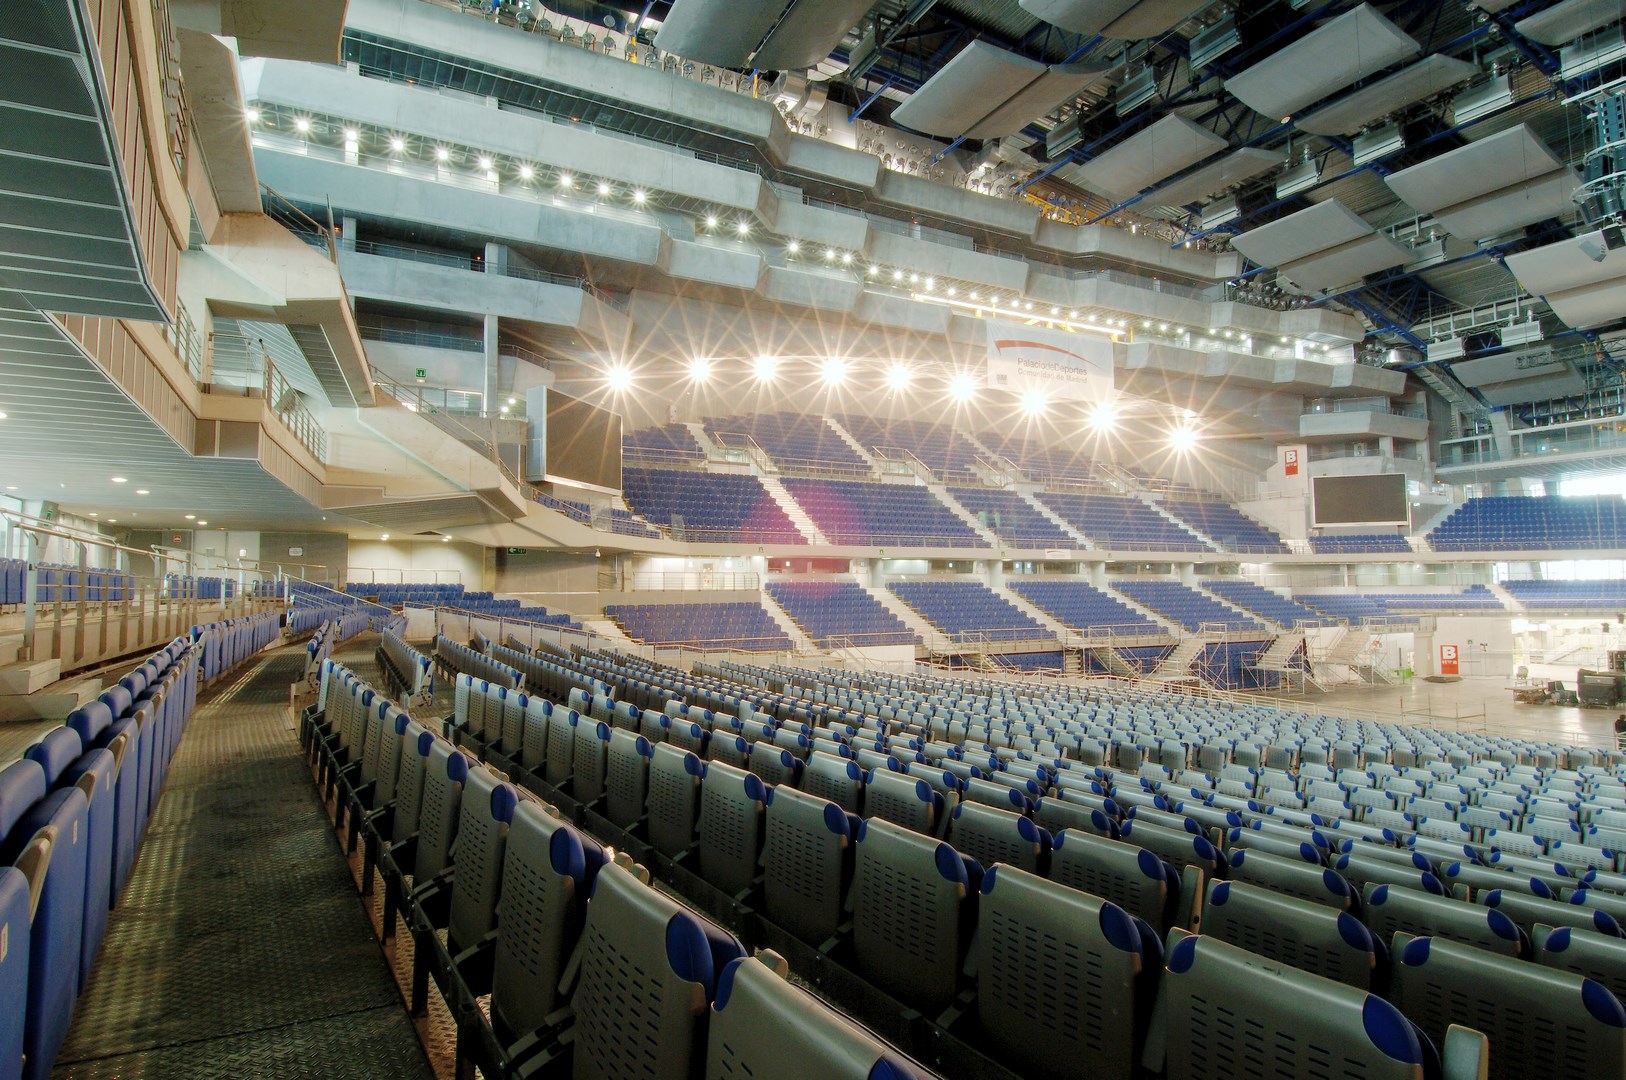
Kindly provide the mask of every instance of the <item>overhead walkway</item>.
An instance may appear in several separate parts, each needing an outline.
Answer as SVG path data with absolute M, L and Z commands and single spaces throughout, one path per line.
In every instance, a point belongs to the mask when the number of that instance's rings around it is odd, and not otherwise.
M 59 1078 L 169 1076 L 194 1078 L 323 1076 L 429 1078 L 433 1075 L 363 911 L 356 903 L 354 885 L 303 766 L 288 712 L 288 686 L 300 677 L 306 655 L 302 646 L 268 652 L 202 700 L 181 743 L 126 892 L 112 914 L 108 935 L 53 1075 Z

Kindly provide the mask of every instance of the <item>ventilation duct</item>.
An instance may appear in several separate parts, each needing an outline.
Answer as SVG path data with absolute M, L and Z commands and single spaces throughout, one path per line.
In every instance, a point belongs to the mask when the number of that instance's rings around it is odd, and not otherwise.
M 1464 90 L 1452 100 L 1452 122 L 1459 126 L 1482 118 L 1513 104 L 1514 96 L 1511 76 L 1502 75 L 1491 78 L 1486 84 Z
M 1228 13 L 1218 21 L 1195 35 L 1190 42 L 1189 66 L 1194 70 L 1200 69 L 1240 45 L 1242 41 L 1234 14 Z
M 1386 156 L 1404 148 L 1405 142 L 1400 125 L 1392 123 L 1356 137 L 1353 142 L 1353 164 L 1358 167 Z

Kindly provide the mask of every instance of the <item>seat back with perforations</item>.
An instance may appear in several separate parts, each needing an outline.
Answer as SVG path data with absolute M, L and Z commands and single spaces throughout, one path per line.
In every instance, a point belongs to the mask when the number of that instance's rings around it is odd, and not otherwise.
M 939 1010 L 953 998 L 961 962 L 961 908 L 967 897 L 969 881 L 964 862 L 951 846 L 880 818 L 865 819 L 856 832 L 856 863 L 848 906 L 854 917 L 853 939 L 859 973 L 880 988 L 922 1011 Z
M 764 842 L 761 859 L 764 878 L 765 909 L 770 921 L 815 946 L 833 936 L 840 922 L 848 870 L 853 820 L 833 802 L 787 787 L 768 790 Z
M 1355 915 L 1272 892 L 1267 888 L 1240 882 L 1220 881 L 1209 884 L 1202 922 L 1203 932 L 1259 955 L 1361 989 L 1371 989 L 1385 949 Z

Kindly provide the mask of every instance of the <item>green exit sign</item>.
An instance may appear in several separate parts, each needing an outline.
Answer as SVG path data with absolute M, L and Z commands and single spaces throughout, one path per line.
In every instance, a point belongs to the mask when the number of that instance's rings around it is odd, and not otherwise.
M 416 369 L 416 378 L 421 380 L 426 378 L 426 369 L 421 367 Z
M 528 550 L 524 548 L 510 547 L 506 550 L 509 555 L 524 555 L 528 553 Z

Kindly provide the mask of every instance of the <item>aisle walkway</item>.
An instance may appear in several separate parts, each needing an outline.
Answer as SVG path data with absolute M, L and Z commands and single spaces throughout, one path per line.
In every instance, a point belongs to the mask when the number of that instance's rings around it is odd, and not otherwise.
M 311 784 L 287 710 L 288 689 L 303 667 L 303 649 L 284 647 L 252 661 L 203 698 L 180 746 L 124 898 L 114 913 L 105 943 L 54 1074 L 58 1078 L 146 1077 L 225 1078 L 261 1077 L 428 1078 L 433 1077 Z

